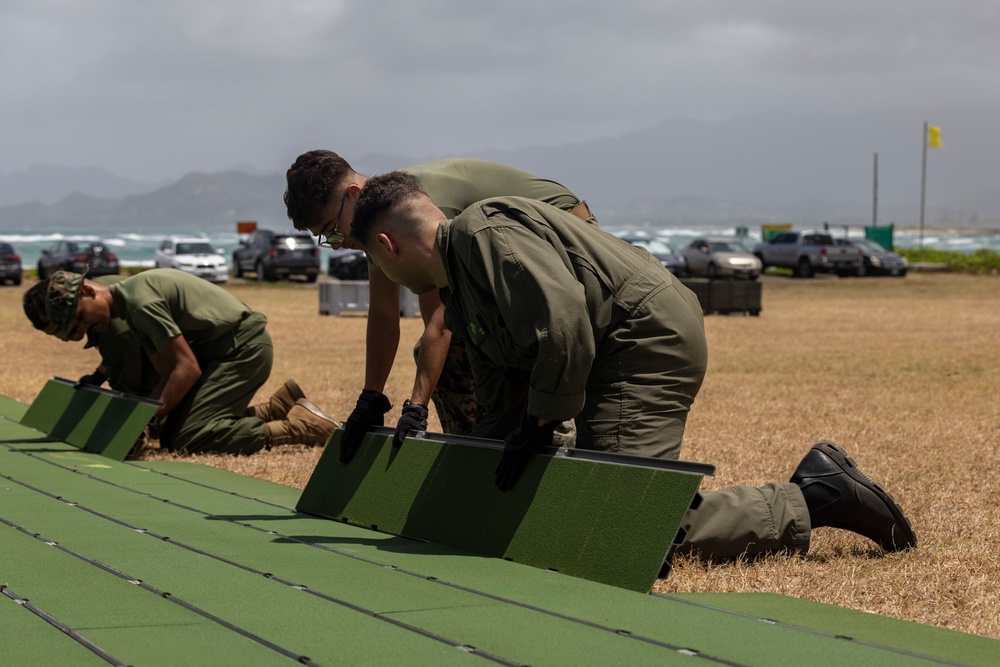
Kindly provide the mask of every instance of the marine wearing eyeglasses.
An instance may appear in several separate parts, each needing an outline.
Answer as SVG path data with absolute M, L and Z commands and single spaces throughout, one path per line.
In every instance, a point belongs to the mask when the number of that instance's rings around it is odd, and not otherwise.
M 345 190 L 335 219 L 317 231 L 311 232 L 318 237 L 317 242 L 318 246 L 330 249 L 336 249 L 342 246 L 345 239 L 345 234 L 339 232 L 341 224 L 344 204 L 347 198 L 347 191 Z M 330 224 L 333 224 L 333 229 L 328 228 Z
M 398 445 L 409 432 L 427 428 L 428 407 L 432 398 L 445 433 L 471 435 L 476 420 L 477 402 L 462 332 L 450 332 L 444 325 L 444 308 L 435 289 L 419 297 L 425 328 L 415 347 L 417 371 L 410 397 L 404 402 L 394 441 Z M 284 196 L 288 216 L 297 229 L 311 231 L 323 247 L 361 249 L 351 232 L 356 201 L 368 177 L 356 172 L 345 159 L 331 151 L 316 150 L 301 154 L 287 171 L 287 189 Z M 402 169 L 419 181 L 438 207 L 455 216 L 475 201 L 491 196 L 514 195 L 543 201 L 576 215 L 578 219 L 597 224 L 586 203 L 560 184 L 508 166 L 482 160 L 443 159 Z M 384 423 L 384 415 L 392 408 L 389 398 L 383 393 L 400 341 L 400 287 L 375 266 L 369 264 L 370 288 L 363 387 L 356 405 L 346 424 L 341 443 L 344 460 L 350 460 L 368 430 Z

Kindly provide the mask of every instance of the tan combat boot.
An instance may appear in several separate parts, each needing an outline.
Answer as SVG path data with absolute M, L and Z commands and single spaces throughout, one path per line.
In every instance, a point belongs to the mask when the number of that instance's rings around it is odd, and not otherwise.
M 333 432 L 341 424 L 323 413 L 318 406 L 304 398 L 297 400 L 288 412 L 286 418 L 269 422 L 264 425 L 268 448 L 289 444 L 300 444 L 308 446 L 325 446 Z
M 247 407 L 247 416 L 253 416 L 265 422 L 283 420 L 297 400 L 306 398 L 304 393 L 294 379 L 290 379 L 281 387 L 265 402 Z

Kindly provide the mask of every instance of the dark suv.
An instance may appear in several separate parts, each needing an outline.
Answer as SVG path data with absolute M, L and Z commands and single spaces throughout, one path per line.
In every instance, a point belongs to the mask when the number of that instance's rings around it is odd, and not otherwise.
M 266 280 L 271 281 L 296 275 L 302 276 L 309 282 L 315 282 L 319 271 L 320 259 L 319 250 L 309 232 L 276 232 L 266 229 L 257 229 L 233 251 L 233 272 L 235 277 L 239 278 L 250 272 L 255 273 L 258 280 Z
M 51 247 L 43 249 L 37 265 L 38 279 L 42 280 L 61 270 L 84 273 L 89 277 L 120 274 L 119 258 L 107 248 L 103 241 L 95 239 L 67 239 L 55 242 Z
M 22 268 L 21 259 L 10 244 L 5 242 L 0 242 L 0 285 L 9 280 L 15 285 L 20 285 L 22 281 Z
M 363 251 L 344 248 L 329 251 L 327 274 L 344 281 L 364 281 L 369 279 L 369 269 L 367 257 Z

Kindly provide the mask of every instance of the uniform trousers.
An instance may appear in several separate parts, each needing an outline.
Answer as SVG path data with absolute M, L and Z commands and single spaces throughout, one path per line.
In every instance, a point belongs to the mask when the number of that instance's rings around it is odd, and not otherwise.
M 687 288 L 671 286 L 654 295 L 638 312 L 624 315 L 620 323 L 610 330 L 598 350 L 588 382 L 584 411 L 577 417 L 579 448 L 677 460 L 680 454 L 687 413 L 703 379 L 708 360 L 700 304 Z M 677 553 L 697 553 L 704 559 L 727 559 L 785 551 L 807 552 L 811 527 L 808 510 L 800 487 L 790 483 L 775 483 L 759 487 L 738 486 L 716 491 L 703 491 L 700 507 L 687 513 L 683 525 L 686 535 Z
M 266 441 L 263 422 L 255 417 L 245 417 L 247 407 L 257 391 L 269 377 L 273 359 L 273 343 L 265 328 L 267 319 L 259 313 L 250 313 L 224 339 L 213 344 L 210 350 L 196 352 L 202 371 L 201 377 L 180 403 L 167 417 L 160 439 L 161 446 L 185 452 L 217 452 L 237 454 L 252 454 L 264 448 Z

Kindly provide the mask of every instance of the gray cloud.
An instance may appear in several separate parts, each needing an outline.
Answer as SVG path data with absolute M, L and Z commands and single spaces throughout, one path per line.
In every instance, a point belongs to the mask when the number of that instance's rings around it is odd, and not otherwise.
M 579 142 L 638 129 L 674 117 L 709 119 L 775 111 L 810 113 L 890 111 L 909 124 L 974 109 L 1000 108 L 1000 92 L 994 63 L 1000 61 L 1000 44 L 995 38 L 1000 9 L 995 3 L 907 1 L 815 3 L 788 0 L 748 3 L 621 0 L 617 1 L 472 3 L 455 0 L 389 0 L 385 2 L 310 0 L 228 0 L 137 3 L 124 0 L 13 0 L 0 7 L 1 171 L 23 169 L 34 163 L 103 166 L 121 175 L 150 180 L 250 163 L 262 169 L 281 170 L 302 150 L 325 145 L 350 155 L 383 152 L 425 157 L 525 146 Z

